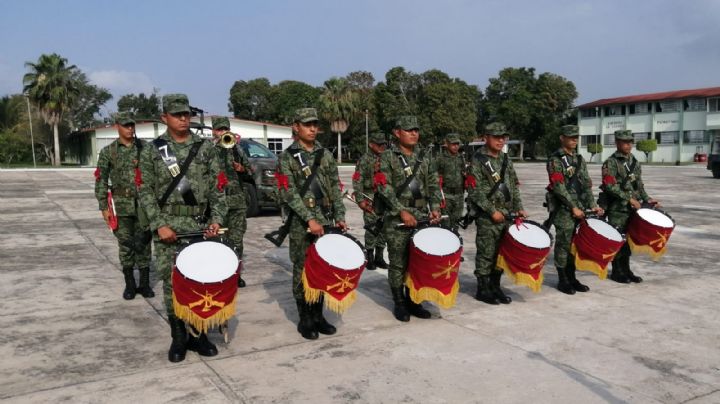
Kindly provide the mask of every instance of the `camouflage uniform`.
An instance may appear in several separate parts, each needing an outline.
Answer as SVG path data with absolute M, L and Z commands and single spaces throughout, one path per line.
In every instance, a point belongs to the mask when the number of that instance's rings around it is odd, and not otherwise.
M 453 155 L 444 149 L 436 159 L 438 174 L 441 178 L 442 189 L 445 199 L 445 206 L 441 208 L 442 214 L 449 216 L 449 222 L 453 228 L 457 227 L 457 224 L 463 213 L 464 203 L 464 194 L 465 164 L 464 158 L 460 153 Z M 458 134 L 451 133 L 445 139 L 450 143 L 461 143 L 460 138 Z
M 602 165 L 602 191 L 598 202 L 606 211 L 606 215 L 610 224 L 617 228 L 622 234 L 626 233 L 626 227 L 632 211 L 629 201 L 634 199 L 641 203 L 647 202 L 651 199 L 645 190 L 642 175 L 641 165 L 631 152 L 626 156 L 617 150 Z M 617 254 L 612 263 L 611 279 L 626 283 L 623 279 L 637 279 L 633 282 L 641 282 L 641 278 L 635 276 L 630 269 L 629 262 L 631 251 L 626 242 Z M 617 130 L 615 134 L 615 140 L 633 140 L 632 132 L 628 130 Z
M 136 171 L 138 167 L 139 150 L 146 146 L 145 142 L 137 139 L 127 147 L 118 139 L 102 149 L 99 154 L 96 173 L 95 196 L 99 203 L 99 210 L 104 211 L 109 209 L 107 196 L 108 188 L 112 190 L 113 199 L 118 226 L 114 233 L 118 241 L 120 263 L 123 269 L 126 285 L 126 289 L 123 295 L 127 299 L 133 299 L 137 290 L 146 297 L 154 296 L 149 285 L 149 268 L 151 256 L 150 234 L 146 219 L 141 221 L 141 211 L 138 206 L 138 197 L 136 187 Z M 135 123 L 127 113 L 119 113 L 116 119 L 116 124 L 123 125 Z M 136 265 L 140 273 L 140 284 L 138 289 L 135 285 L 134 270 Z
M 219 163 L 227 178 L 228 183 L 224 188 L 228 210 L 227 216 L 224 218 L 223 223 L 228 229 L 226 236 L 233 243 L 238 258 L 242 263 L 243 249 L 243 240 L 247 227 L 247 205 L 245 189 L 242 183 L 242 174 L 234 170 L 233 164 L 236 160 L 235 153 L 232 149 L 224 148 L 219 142 L 215 142 L 216 148 L 219 159 Z M 239 163 L 245 168 L 246 172 L 250 172 L 252 168 L 246 155 L 239 143 L 239 136 L 236 136 L 236 143 L 233 149 L 237 150 L 237 158 Z M 213 118 L 213 128 L 229 128 L 230 124 L 228 118 L 224 117 Z M 238 280 L 239 286 L 244 287 L 245 283 L 240 276 Z
M 371 149 L 361 157 L 357 163 L 355 169 L 352 179 L 354 197 L 357 203 L 368 200 L 367 196 L 372 196 L 374 192 L 373 182 L 373 178 L 376 172 L 379 171 L 380 155 L 376 155 Z M 367 253 L 368 264 L 366 269 L 374 269 L 377 263 L 382 268 L 387 268 L 383 258 L 384 250 L 386 244 L 381 231 L 376 234 L 367 229 L 374 226 L 378 222 L 379 216 L 375 213 L 369 213 L 363 210 L 363 218 L 365 230 L 365 246 Z M 380 144 L 386 144 L 385 134 L 381 133 L 373 133 L 369 139 L 371 143 Z

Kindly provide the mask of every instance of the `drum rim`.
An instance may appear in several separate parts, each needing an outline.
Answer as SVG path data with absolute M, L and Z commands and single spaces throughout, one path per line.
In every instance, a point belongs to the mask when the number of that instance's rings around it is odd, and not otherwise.
M 675 221 L 673 217 L 663 210 L 657 208 L 651 207 L 640 207 L 642 208 L 636 210 L 635 213 L 638 216 L 643 220 L 647 222 L 652 225 L 666 229 L 673 229 L 676 225 Z M 672 226 L 671 227 L 663 226 L 658 224 L 652 223 L 648 221 L 638 213 L 642 210 L 646 210 L 653 211 L 660 213 L 666 217 L 672 222 Z
M 544 226 L 540 223 L 532 220 L 527 220 L 523 219 L 521 223 L 529 223 L 534 225 L 538 227 L 544 231 L 549 237 L 550 239 L 550 243 L 549 247 L 531 247 L 527 246 L 525 247 L 539 249 L 550 248 L 552 247 L 554 242 L 554 238 L 552 234 L 550 233 L 549 229 Z M 515 226 L 515 224 L 514 223 L 510 223 L 506 228 L 505 233 L 509 233 L 510 227 Z
M 183 243 L 177 250 L 173 261 L 173 265 L 172 269 L 177 271 L 177 273 L 185 279 L 189 280 L 196 283 L 204 285 L 217 284 L 221 284 L 230 280 L 232 277 L 237 275 L 237 270 L 232 274 L 228 277 L 224 279 L 219 281 L 209 282 L 203 282 L 192 278 L 183 273 L 182 269 L 179 268 L 177 264 L 177 260 L 183 251 L 192 246 L 197 244 L 209 242 L 216 243 L 220 244 L 229 249 L 235 254 L 235 248 L 231 247 L 226 240 L 222 239 L 202 239 L 187 243 Z M 235 255 L 239 266 L 242 261 Z
M 323 260 L 326 264 L 341 271 L 351 271 L 359 269 L 364 268 L 367 263 L 367 259 L 364 253 L 365 248 L 356 238 L 348 234 L 340 232 L 329 232 L 331 233 L 326 233 L 321 236 L 317 238 L 313 244 L 317 254 L 319 258 Z M 326 236 L 330 236 L 331 235 L 335 235 L 343 237 L 348 239 L 358 246 L 360 250 L 363 260 L 360 266 L 348 269 L 338 267 L 333 264 L 328 262 L 320 253 L 317 248 L 317 243 Z
M 456 230 L 439 225 L 431 225 L 420 228 L 415 228 L 410 236 L 410 243 L 420 251 L 424 254 L 431 256 L 440 257 L 444 257 L 451 256 L 455 254 L 459 251 L 462 253 L 464 250 L 463 238 Z M 424 251 L 419 249 L 414 242 L 414 238 L 416 234 L 422 231 L 431 228 L 438 228 L 449 231 L 457 237 L 460 243 L 459 249 L 454 252 L 448 254 L 436 255 L 430 254 Z
M 583 223 L 587 223 L 587 226 L 591 228 L 596 234 L 605 239 L 612 242 L 624 242 L 626 239 L 625 235 L 621 232 L 615 227 L 608 222 L 599 218 L 588 218 L 584 221 L 581 221 L 576 228 L 576 233 L 580 227 Z M 604 235 L 595 231 L 589 223 L 590 220 L 598 221 L 605 224 L 609 227 L 616 231 L 620 236 L 620 240 L 610 239 Z

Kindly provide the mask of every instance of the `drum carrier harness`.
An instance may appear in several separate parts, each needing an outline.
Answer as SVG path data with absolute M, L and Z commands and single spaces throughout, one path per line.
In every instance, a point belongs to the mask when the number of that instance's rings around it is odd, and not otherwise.
M 504 154 L 501 168 L 499 173 L 495 170 L 490 161 L 484 153 L 479 151 L 472 157 L 482 165 L 484 174 L 494 185 L 486 195 L 489 200 L 499 189 L 502 192 L 505 202 L 509 202 L 512 199 L 510 191 L 505 182 L 505 176 L 509 160 L 507 154 Z M 473 201 L 467 196 L 466 201 L 467 214 L 459 220 L 458 225 L 465 229 L 476 219 L 483 213 L 482 209 Z M 493 212 L 484 212 L 489 215 Z
M 155 146 L 173 178 L 171 182 L 163 195 L 158 201 L 159 208 L 162 209 L 166 204 L 168 199 L 174 190 L 177 190 L 181 195 L 186 206 L 178 206 L 178 213 L 175 214 L 195 216 L 199 223 L 205 214 L 205 206 L 199 206 L 194 194 L 185 175 L 191 163 L 194 159 L 203 143 L 199 141 L 192 145 L 187 157 L 182 163 L 182 166 L 178 165 L 176 156 L 165 139 L 158 138 L 153 140 L 153 145 Z

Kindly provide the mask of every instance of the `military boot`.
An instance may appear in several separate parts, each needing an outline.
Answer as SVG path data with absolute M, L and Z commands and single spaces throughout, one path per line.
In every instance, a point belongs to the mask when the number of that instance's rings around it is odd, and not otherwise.
M 405 287 L 405 295 L 408 312 L 412 315 L 419 318 L 423 319 L 427 319 L 431 318 L 431 313 L 422 306 L 422 304 L 413 302 L 410 296 L 409 289 L 408 287 Z
M 500 286 L 500 280 L 503 273 L 504 272 L 495 270 L 491 272 L 490 278 L 491 280 L 491 288 L 495 297 L 499 303 L 508 304 L 512 302 L 512 300 L 509 296 L 505 295 L 503 291 Z
M 126 300 L 130 300 L 134 299 L 136 295 L 137 289 L 135 282 L 134 274 L 134 270 L 131 266 L 130 268 L 123 268 L 123 272 L 125 283 L 125 288 L 123 294 L 123 298 Z
M 578 292 L 587 292 L 591 289 L 577 280 L 576 275 L 576 268 L 574 263 L 569 263 L 566 268 L 568 281 L 574 290 Z
M 482 275 L 477 277 L 478 282 L 477 287 L 477 291 L 475 296 L 476 300 L 477 300 L 493 305 L 497 305 L 500 303 L 494 295 L 490 285 L 490 275 Z
M 336 333 L 336 328 L 325 319 L 323 313 L 323 303 L 324 299 L 322 296 L 318 302 L 311 305 L 312 309 L 312 317 L 315 328 L 318 333 L 326 335 L 332 335 Z
M 397 288 L 391 288 L 392 295 L 394 303 L 393 313 L 395 317 L 398 321 L 407 322 L 410 320 L 410 314 L 408 311 L 407 306 L 405 302 L 405 296 L 404 287 L 399 287 Z
M 374 252 L 372 248 L 368 248 L 365 253 L 366 261 L 367 259 L 366 269 L 371 270 L 375 270 L 376 268 L 374 256 Z
M 190 333 L 187 345 L 188 350 L 196 352 L 201 356 L 209 357 L 216 356 L 218 353 L 217 347 L 211 342 L 209 340 L 206 333 L 201 333 L 193 328 L 192 330 L 197 336 L 193 335 L 193 333 Z
M 570 295 L 574 295 L 576 291 L 572 285 L 570 279 L 569 272 L 566 268 L 560 267 L 556 267 L 558 274 L 558 282 L 557 289 L 563 293 Z
M 168 357 L 169 361 L 174 363 L 183 361 L 186 355 L 188 339 L 187 338 L 187 331 L 184 322 L 173 315 L 168 318 L 170 324 L 172 341 L 171 345 L 168 352 Z
M 618 257 L 616 256 L 613 260 L 611 264 L 612 268 L 610 276 L 610 279 L 616 282 L 626 284 L 631 282 L 626 275 L 623 268 L 622 263 L 622 257 Z
M 374 259 L 374 263 L 377 268 L 386 269 L 388 269 L 389 265 L 388 264 L 384 259 L 384 248 L 382 247 L 377 247 L 375 248 Z
M 144 267 L 139 269 L 140 275 L 140 280 L 138 290 L 136 291 L 146 298 L 151 298 L 155 296 L 154 292 L 150 286 L 150 271 L 149 267 Z
M 243 265 L 242 260 L 240 260 L 237 271 L 238 275 L 238 286 L 239 288 L 243 288 L 246 287 L 246 283 L 242 278 L 242 273 Z
M 625 275 L 630 282 L 636 283 L 640 283 L 644 280 L 641 277 L 637 276 L 631 271 L 629 262 L 630 260 L 630 256 L 624 256 L 621 260 L 621 266 L 622 266 L 624 271 L 623 271 Z
M 316 329 L 312 318 L 311 307 L 302 299 L 296 300 L 296 304 L 298 308 L 299 318 L 299 322 L 297 328 L 297 330 L 305 339 L 314 340 L 318 338 L 318 333 Z

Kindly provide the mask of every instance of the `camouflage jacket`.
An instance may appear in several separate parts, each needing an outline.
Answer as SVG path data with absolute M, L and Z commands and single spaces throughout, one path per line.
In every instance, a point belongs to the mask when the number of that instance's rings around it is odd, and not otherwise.
M 443 192 L 448 195 L 464 194 L 464 188 L 465 162 L 462 154 L 451 155 L 447 150 L 443 150 L 436 159 L 436 162 L 438 174 L 442 179 L 442 186 Z
M 221 171 L 215 148 L 212 143 L 193 134 L 183 143 L 177 142 L 166 132 L 158 138 L 166 140 L 169 148 L 176 157 L 178 165 L 182 165 L 194 144 L 199 142 L 203 142 L 185 175 L 188 180 L 192 191 L 199 206 L 198 211 L 204 211 L 203 207 L 209 206 L 210 215 L 207 222 L 222 224 L 224 216 L 228 213 L 224 193 L 222 189 Z M 173 178 L 161 156 L 161 152 L 154 144 L 150 143 L 141 151 L 140 167 L 142 175 L 141 184 L 139 188 L 140 202 L 148 217 L 151 229 L 154 231 L 163 226 L 169 226 L 176 230 L 173 226 L 175 211 L 187 206 L 181 194 L 176 189 L 171 193 L 164 207 L 160 209 L 158 202 L 162 197 Z
M 588 209 L 596 207 L 595 200 L 592 193 L 592 182 L 588 173 L 586 163 L 578 153 L 572 154 L 567 154 L 563 149 L 559 149 L 549 157 L 547 165 L 547 170 L 550 181 L 548 191 L 553 199 L 569 209 L 575 208 L 584 209 Z
M 296 141 L 281 153 L 279 169 L 277 176 L 277 183 L 280 200 L 285 204 L 304 222 L 314 219 L 325 225 L 330 225 L 332 221 L 345 221 L 345 209 L 342 199 L 341 186 L 336 163 L 332 155 L 316 141 L 313 150 L 308 152 Z M 307 178 L 297 158 L 298 153 L 303 162 L 312 170 L 318 152 L 322 154 L 315 179 L 320 186 L 323 196 L 319 200 L 309 187 L 302 198 L 299 193 Z
M 216 150 L 220 167 L 225 172 L 228 182 L 224 188 L 226 199 L 226 203 L 229 210 L 236 209 L 242 210 L 247 208 L 246 196 L 244 186 L 241 185 L 243 173 L 240 173 L 234 170 L 233 163 L 235 161 L 232 149 L 225 148 L 215 143 Z M 234 147 L 238 152 L 239 162 L 245 169 L 247 173 L 253 172 L 250 163 L 243 149 L 242 149 L 238 142 Z
M 405 156 L 398 148 L 393 147 L 383 152 L 380 161 L 380 173 L 373 179 L 376 186 L 377 192 L 382 199 L 384 205 L 383 214 L 390 217 L 399 217 L 400 211 L 404 210 L 410 212 L 417 219 L 425 218 L 429 214 L 428 209 L 439 212 L 441 199 L 437 170 L 429 150 L 425 153 L 415 175 L 415 181 L 418 181 L 421 199 L 415 199 L 410 186 L 405 186 L 400 195 L 396 195 L 398 189 L 404 183 L 409 174 L 415 166 L 422 152 L 420 146 L 416 146 L 411 155 Z M 408 170 L 404 170 L 401 159 L 405 159 Z
M 108 210 L 107 190 L 111 188 L 116 212 L 116 216 L 136 216 L 136 199 L 138 195 L 136 187 L 136 170 L 139 165 L 139 150 L 134 142 L 129 146 L 125 146 L 117 139 L 101 150 L 98 159 L 97 168 L 95 174 L 96 179 L 95 186 L 95 196 L 98 201 L 100 210 Z M 141 145 L 140 150 L 147 147 L 146 142 L 138 139 Z
M 373 178 L 376 172 L 379 171 L 380 165 L 380 156 L 371 151 L 367 152 L 358 161 L 355 168 L 355 173 L 353 174 L 352 181 L 355 201 L 360 202 L 367 199 L 363 194 L 370 196 L 374 193 Z
M 640 202 L 648 201 L 650 198 L 644 188 L 642 177 L 641 166 L 632 153 L 625 155 L 619 152 L 616 152 L 603 163 L 602 170 L 602 183 L 601 188 L 608 197 L 608 210 L 624 211 L 629 209 L 629 201 L 632 197 Z M 632 172 L 627 172 L 634 165 Z
M 489 155 L 487 150 L 484 146 L 474 155 L 468 176 L 469 183 L 468 190 L 468 199 L 477 205 L 486 215 L 490 215 L 495 211 L 499 211 L 505 215 L 511 212 L 515 212 L 523 210 L 519 189 L 519 182 L 512 163 L 506 153 L 500 151 L 497 157 L 493 157 Z M 505 196 L 499 187 L 488 199 L 488 194 L 495 185 L 496 180 L 504 182 L 508 189 L 510 200 L 506 201 Z M 491 167 L 496 176 L 494 179 L 489 169 L 483 165 L 477 154 L 481 153 L 487 158 L 487 162 Z M 507 167 L 505 173 L 504 178 L 500 178 L 503 160 L 508 158 Z M 476 182 L 472 186 L 472 179 Z

